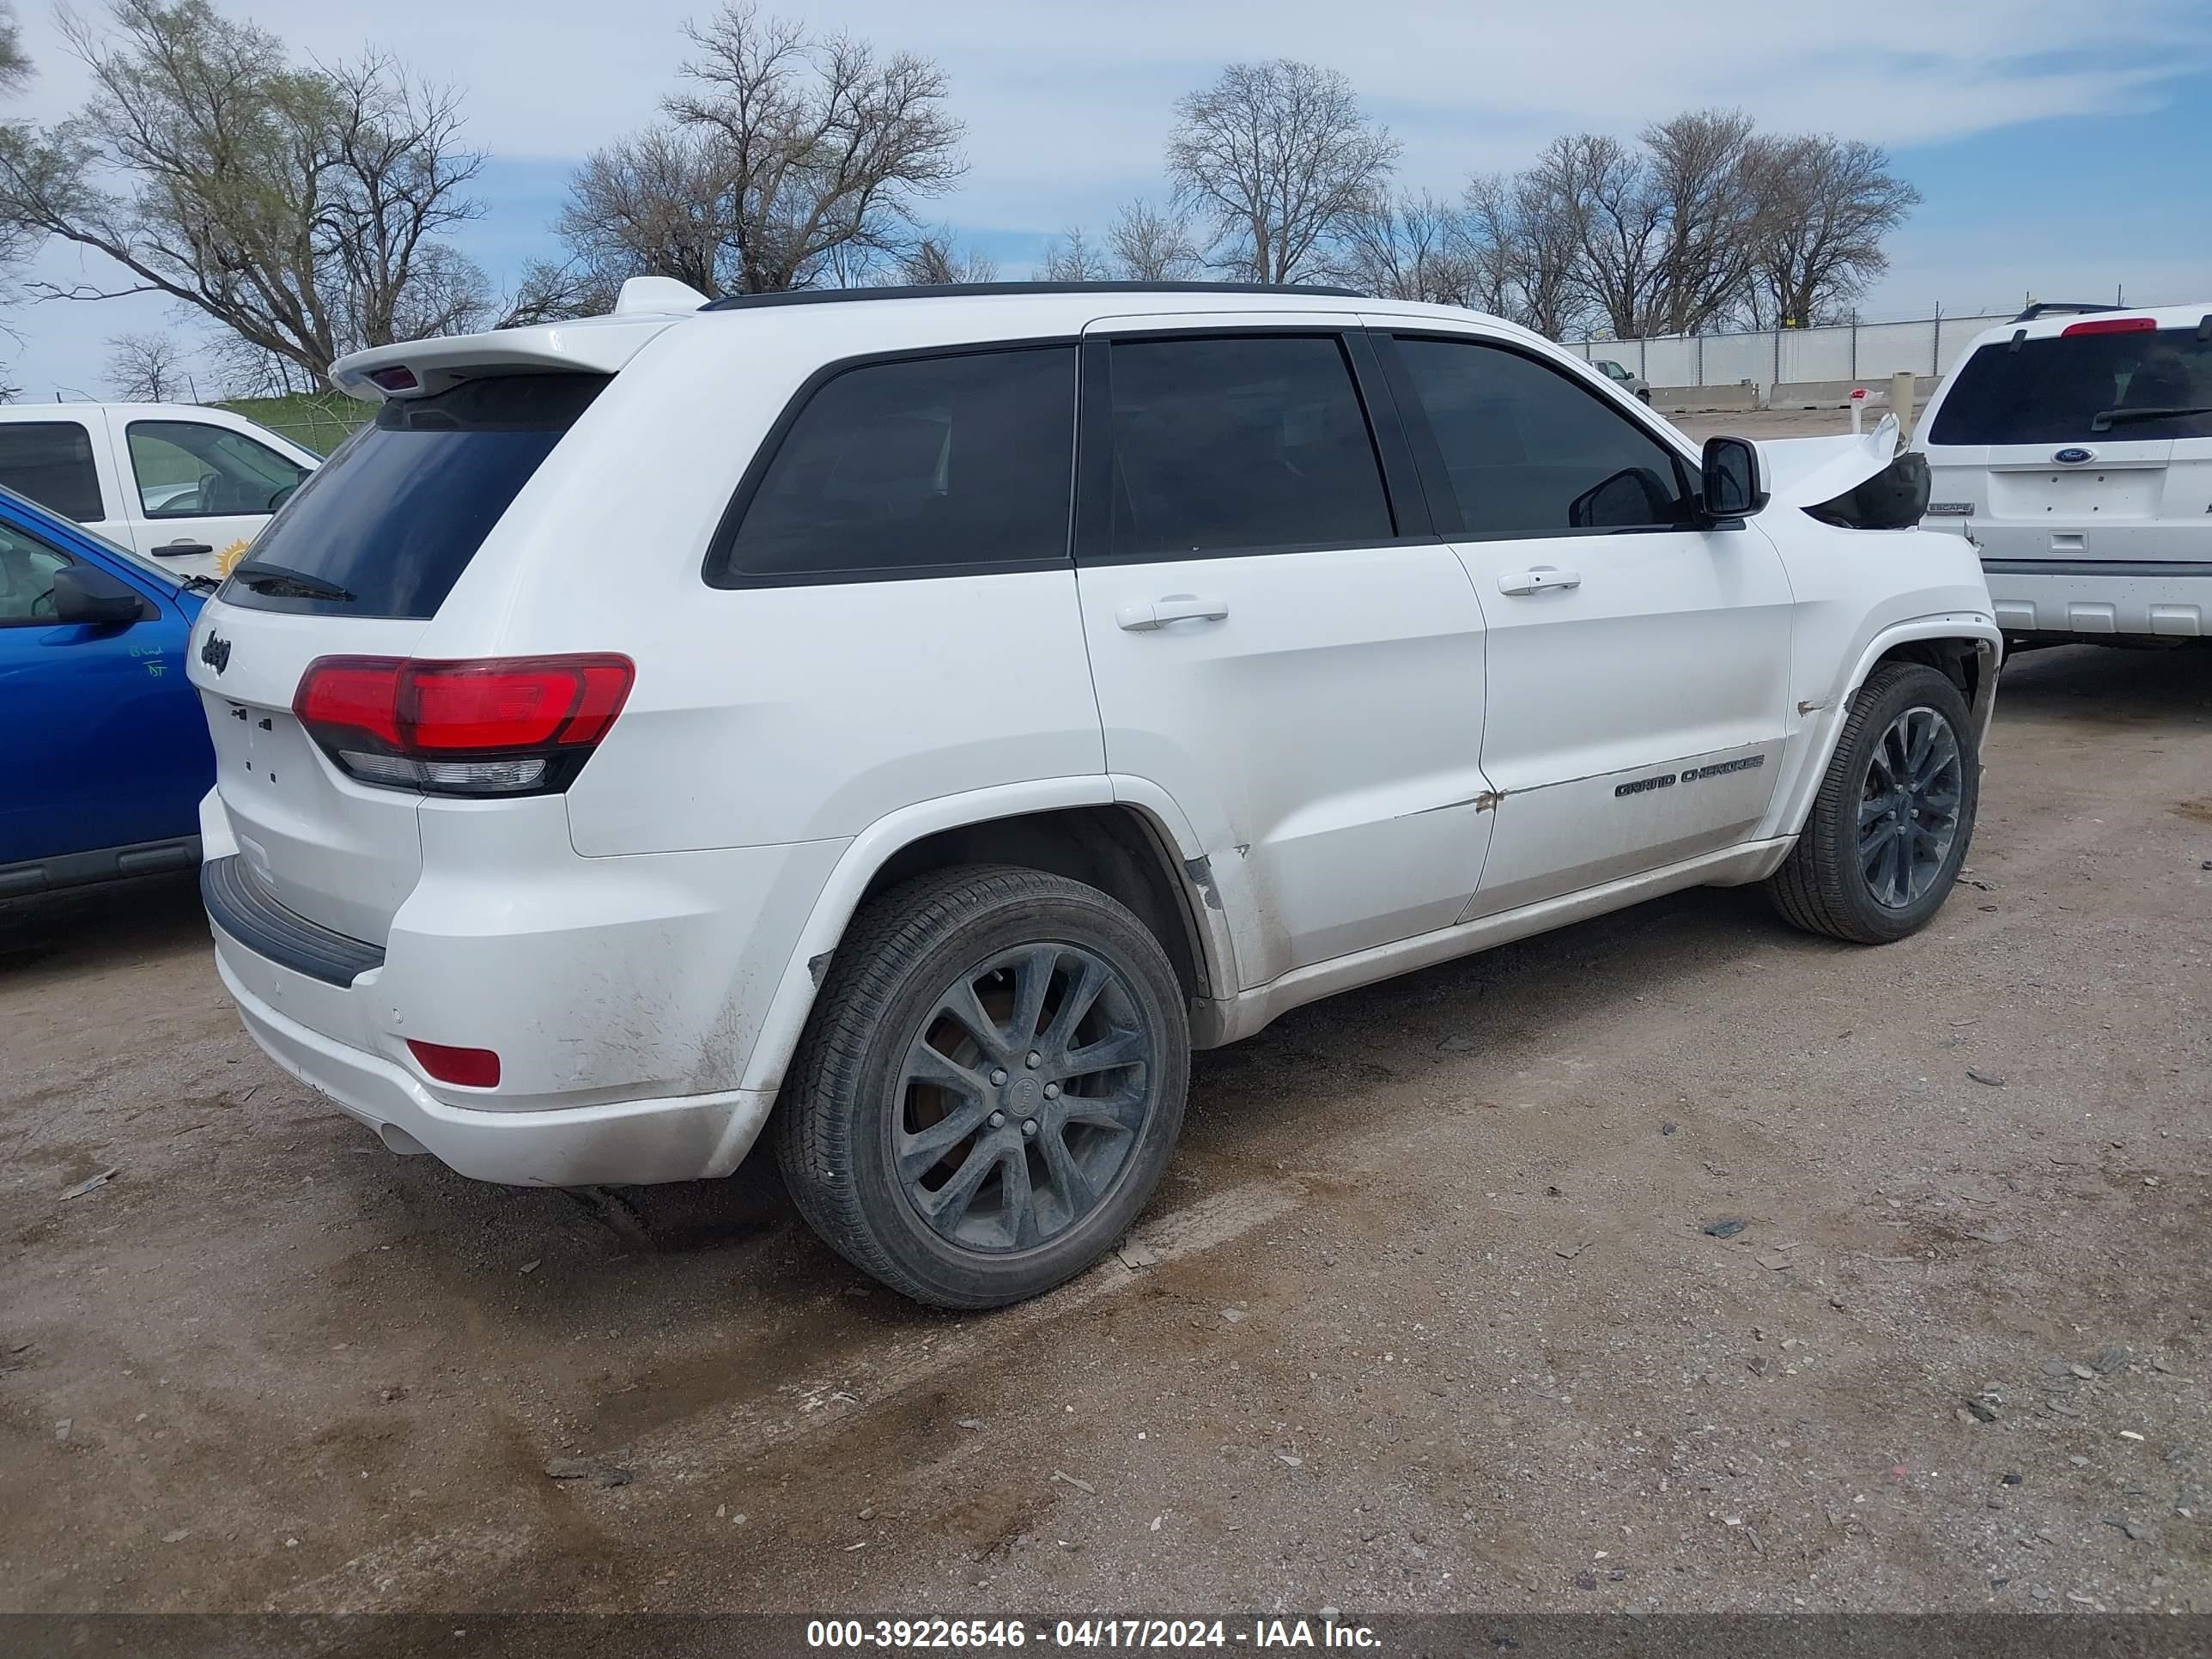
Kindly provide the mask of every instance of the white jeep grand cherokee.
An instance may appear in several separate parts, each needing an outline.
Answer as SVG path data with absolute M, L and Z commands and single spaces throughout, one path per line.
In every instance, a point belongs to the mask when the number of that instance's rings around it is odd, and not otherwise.
M 191 658 L 220 755 L 202 878 L 222 975 L 260 1044 L 401 1152 L 432 1152 L 466 1176 L 517 1183 L 651 1182 L 726 1176 L 767 1129 L 799 1208 L 836 1250 L 908 1296 L 948 1306 L 995 1306 L 1064 1281 L 1115 1243 L 1147 1201 L 1177 1138 L 1192 1048 L 1231 1042 L 1305 1001 L 1693 884 L 1766 882 L 1790 921 L 1853 941 L 1898 939 L 1942 903 L 1967 848 L 2001 641 L 1975 556 L 1959 538 L 1917 532 L 1926 471 L 1878 439 L 1694 447 L 1605 378 L 1522 329 L 1465 312 L 1310 289 L 1091 286 L 770 295 L 716 302 L 644 279 L 607 319 L 376 349 L 337 368 L 378 416 L 307 481 L 203 614 Z

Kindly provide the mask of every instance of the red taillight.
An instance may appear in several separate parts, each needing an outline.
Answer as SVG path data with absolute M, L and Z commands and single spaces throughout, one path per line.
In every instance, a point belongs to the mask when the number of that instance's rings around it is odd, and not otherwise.
M 2156 331 L 2157 325 L 2154 319 L 2146 317 L 2101 318 L 2070 324 L 2062 331 L 2062 337 Z
M 501 1078 L 501 1060 L 496 1052 L 481 1048 L 457 1047 L 409 1039 L 406 1045 L 425 1072 L 435 1080 L 455 1085 L 479 1088 L 496 1088 Z
M 386 392 L 404 392 L 416 389 L 420 382 L 412 370 L 404 366 L 395 366 L 370 372 L 367 378 Z
M 459 793 L 511 795 L 564 787 L 619 714 L 635 678 L 631 659 L 613 653 L 451 662 L 355 657 L 323 658 L 310 665 L 295 696 L 294 712 L 313 738 L 348 771 L 365 781 Z

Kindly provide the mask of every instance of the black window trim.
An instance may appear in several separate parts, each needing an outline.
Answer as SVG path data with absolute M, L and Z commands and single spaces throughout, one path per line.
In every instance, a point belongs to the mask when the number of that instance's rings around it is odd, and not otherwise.
M 1080 336 L 1055 335 L 941 344 L 862 354 L 833 360 L 813 371 L 792 394 L 757 447 L 709 540 L 700 570 L 707 586 L 724 591 L 912 580 L 1073 569 L 1073 489 L 1069 507 L 1069 532 L 1058 556 L 1018 561 L 981 561 L 943 565 L 877 567 L 836 571 L 750 573 L 732 568 L 738 529 L 801 415 L 823 387 L 845 374 L 884 364 L 1050 349 L 1068 349 L 1076 364 L 1075 409 L 1081 409 Z M 1078 445 L 1071 471 L 1072 479 L 1080 473 L 1079 419 L 1071 423 L 1070 442 Z
M 1409 446 L 1444 540 L 1457 543 L 1517 542 L 1589 537 L 1696 533 L 1710 529 L 1741 529 L 1746 521 L 1736 520 L 1708 526 L 1695 520 L 1681 525 L 1564 528 L 1505 534 L 1470 532 L 1438 444 L 1398 346 L 1400 340 L 1436 341 L 1506 352 L 1547 369 L 1572 388 L 1645 434 L 1673 459 L 1684 499 L 1694 507 L 1700 501 L 1698 475 L 1684 456 L 1680 442 L 1657 426 L 1657 418 L 1621 406 L 1542 355 L 1510 340 L 1476 333 L 1415 327 L 1369 327 L 1371 344 L 1398 405 Z
M 1079 568 L 1141 565 L 1437 544 L 1447 539 L 1438 532 L 1404 426 L 1400 400 L 1378 363 L 1366 330 L 1354 323 L 1254 313 L 1248 324 L 1209 323 L 1189 326 L 1145 327 L 1143 319 L 1121 319 L 1083 336 L 1078 445 L 1075 562 Z M 1352 382 L 1379 463 L 1387 507 L 1396 533 L 1389 538 L 1231 547 L 1198 550 L 1116 553 L 1111 550 L 1112 416 L 1111 354 L 1115 343 L 1316 337 L 1335 339 L 1351 369 Z
M 144 487 L 137 471 L 136 453 L 131 446 L 131 436 L 142 427 L 202 426 L 255 445 L 302 473 L 293 487 L 296 489 L 314 469 L 303 466 L 274 447 L 235 428 L 210 421 L 185 417 L 146 417 L 125 422 L 124 458 L 130 468 L 128 483 L 141 520 L 150 524 L 193 518 L 271 517 L 278 507 L 214 513 L 198 508 L 185 514 L 149 509 L 144 504 Z
M 88 463 L 90 468 L 93 499 L 100 510 L 90 518 L 81 518 L 64 513 L 63 516 L 82 524 L 109 524 L 116 521 L 107 514 L 103 481 L 99 459 L 100 441 L 107 434 L 106 422 L 102 416 L 100 436 L 96 438 L 88 422 L 64 416 L 41 419 L 0 422 L 0 430 L 32 426 L 72 426 L 83 434 L 87 445 Z M 46 511 L 60 513 L 60 509 L 39 502 Z

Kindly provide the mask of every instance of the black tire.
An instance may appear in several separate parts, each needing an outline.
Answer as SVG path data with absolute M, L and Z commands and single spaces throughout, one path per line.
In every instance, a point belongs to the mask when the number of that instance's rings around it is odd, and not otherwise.
M 1639 401 L 1647 405 L 1650 405 L 1652 402 L 1651 393 L 1649 390 L 1638 391 L 1636 395 Z
M 1081 1273 L 1121 1239 L 1155 1190 L 1179 1133 L 1189 1071 L 1186 997 L 1161 944 L 1131 912 L 1103 892 L 1070 879 L 1013 866 L 971 866 L 926 873 L 864 904 L 838 947 L 775 1109 L 775 1143 L 786 1182 L 803 1216 L 829 1245 L 860 1270 L 915 1301 L 942 1307 L 985 1310 L 1034 1297 Z M 923 1170 L 918 1161 L 981 1102 L 986 1116 Z M 945 1006 L 963 988 L 995 1036 L 986 1038 Z M 1127 1050 L 1144 1060 L 1079 1073 L 1066 1067 Z M 1064 1035 L 1060 1015 L 1091 992 Z M 1032 972 L 1042 982 L 1024 1025 Z M 912 1076 L 923 1048 L 922 1066 L 940 1082 Z M 1047 1052 L 1052 1061 L 1033 1071 L 1025 1063 Z
M 1854 698 L 1839 740 L 1797 841 L 1784 864 L 1765 884 L 1779 915 L 1802 930 L 1856 943 L 1880 944 L 1900 939 L 1923 927 L 1948 898 L 1968 851 L 1978 805 L 1980 769 L 1976 738 L 1966 699 L 1946 675 L 1923 664 L 1891 662 L 1877 665 Z M 1955 823 L 1938 857 L 1933 835 L 1893 803 L 1906 797 L 1885 788 L 1875 770 L 1890 763 L 1883 745 L 1900 719 L 1929 710 L 1946 725 L 1957 749 Z M 1927 855 L 1905 878 L 1897 878 L 1886 854 L 1875 853 L 1887 890 L 1880 893 L 1868 872 L 1861 838 L 1897 830 L 1902 820 L 1903 863 L 1915 864 L 1925 842 Z M 1875 814 L 1871 823 L 1862 830 L 1862 809 Z M 1949 791 L 1939 789 L 1928 797 L 1940 801 Z

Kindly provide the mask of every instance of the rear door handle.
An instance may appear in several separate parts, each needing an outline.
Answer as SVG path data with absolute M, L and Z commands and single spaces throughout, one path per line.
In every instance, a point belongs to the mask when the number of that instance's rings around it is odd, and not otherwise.
M 1225 619 L 1229 611 L 1225 602 L 1186 594 L 1166 596 L 1148 604 L 1134 604 L 1120 607 L 1115 613 L 1116 626 L 1127 631 L 1152 631 L 1171 623 L 1194 620 L 1217 621 Z
M 1500 592 L 1508 595 L 1525 595 L 1549 590 L 1577 588 L 1582 581 L 1579 573 L 1548 566 L 1538 566 L 1524 571 L 1504 574 L 1498 578 Z
M 174 557 L 206 555 L 215 551 L 211 544 L 179 539 L 167 544 L 154 548 L 152 551 L 156 556 Z

